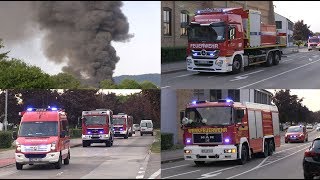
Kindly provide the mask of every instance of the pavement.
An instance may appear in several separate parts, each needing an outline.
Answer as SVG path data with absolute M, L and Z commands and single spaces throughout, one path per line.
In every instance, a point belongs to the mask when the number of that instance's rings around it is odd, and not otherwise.
M 15 149 L 11 149 L 13 150 L 1 151 L 0 152 L 0 168 L 11 165 L 15 163 Z M 78 139 L 71 139 L 70 142 L 70 146 L 71 148 L 75 147 L 82 146 L 82 139 L 76 138 Z
M 161 164 L 167 163 L 171 163 L 177 161 L 184 160 L 184 154 L 183 149 L 178 149 L 174 150 L 169 150 L 161 151 Z M 285 132 L 283 131 L 281 131 L 280 134 L 280 136 L 284 136 Z
M 184 71 L 186 71 L 186 65 L 185 60 L 183 60 L 181 61 L 169 63 L 165 63 L 161 64 L 161 74 L 165 74 L 177 72 Z M 298 47 L 294 46 L 296 47 L 290 47 L 282 49 L 283 55 L 286 55 L 299 52 L 299 51 Z M 299 48 L 301 49 L 305 48 L 303 47 Z

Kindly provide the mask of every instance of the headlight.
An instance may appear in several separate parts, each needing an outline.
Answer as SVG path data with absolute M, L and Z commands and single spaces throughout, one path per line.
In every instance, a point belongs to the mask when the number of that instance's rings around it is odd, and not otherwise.
M 55 150 L 56 148 L 56 142 L 52 142 L 54 143 L 51 143 L 51 150 Z
M 192 63 L 192 59 L 187 58 L 187 62 L 190 63 Z
M 17 151 L 21 151 L 21 147 L 20 142 L 19 144 L 16 140 L 16 149 Z
M 303 136 L 303 134 L 300 134 L 299 137 Z
M 190 150 L 184 150 L 184 153 L 187 154 L 191 154 L 193 152 Z
M 221 67 L 223 64 L 223 60 L 216 60 L 215 63 L 216 65 Z
M 236 149 L 224 149 L 224 153 L 236 153 Z

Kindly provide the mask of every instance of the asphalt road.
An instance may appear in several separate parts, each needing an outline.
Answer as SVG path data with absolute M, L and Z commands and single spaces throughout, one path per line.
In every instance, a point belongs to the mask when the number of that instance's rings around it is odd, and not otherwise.
M 292 143 L 284 144 L 284 138 L 282 137 L 281 141 L 281 145 L 272 156 L 268 156 L 267 158 L 253 158 L 247 163 L 243 165 L 238 165 L 233 161 L 218 162 L 214 162 L 206 163 L 203 167 L 198 167 L 191 161 L 180 161 L 169 163 L 162 164 L 161 167 L 162 172 L 161 173 L 162 179 L 172 179 L 170 178 L 179 179 L 236 179 L 303 179 L 303 172 L 302 163 L 304 152 L 310 145 L 312 141 L 315 137 L 320 135 L 320 132 L 313 131 L 309 133 L 309 142 L 301 143 Z
M 320 88 L 320 82 L 316 80 L 320 77 L 320 51 L 312 51 L 308 52 L 307 49 L 301 49 L 300 52 L 284 56 L 277 66 L 266 67 L 262 65 L 255 66 L 246 68 L 245 71 L 238 74 L 224 73 L 201 73 L 186 71 L 188 70 L 161 75 L 161 83 L 162 87 L 169 87 L 177 89 L 192 89 L 196 88 L 207 89 L 240 89 L 244 88 L 249 89 L 289 89 L 302 88 L 307 89 Z
M 76 147 L 71 149 L 71 157 L 69 165 L 63 165 L 61 169 L 56 169 L 51 165 L 25 165 L 22 170 L 16 170 L 15 164 L 6 167 L 0 168 L 0 179 L 47 179 L 94 179 L 100 178 L 101 179 L 130 179 L 149 178 L 152 174 L 154 178 L 159 178 L 159 174 L 155 173 L 160 170 L 160 163 L 155 161 L 154 159 L 160 159 L 160 154 L 150 154 L 149 150 L 155 136 L 141 136 L 137 133 L 127 139 L 117 137 L 114 142 L 114 146 L 106 148 L 104 144 L 95 143 L 90 147 L 82 148 L 84 147 Z

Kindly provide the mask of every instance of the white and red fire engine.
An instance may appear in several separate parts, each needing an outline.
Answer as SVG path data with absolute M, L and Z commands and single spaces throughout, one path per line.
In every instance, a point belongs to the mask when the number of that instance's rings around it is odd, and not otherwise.
M 314 50 L 319 50 L 320 52 L 320 37 L 318 36 L 312 36 L 308 38 L 308 44 L 307 42 L 308 47 L 308 51 L 312 50 L 316 49 Z
M 183 137 L 185 146 L 184 149 L 184 159 L 193 161 L 198 165 L 204 164 L 207 161 L 237 160 L 241 164 L 246 163 L 250 158 L 252 154 L 258 153 L 266 157 L 272 154 L 275 150 L 275 148 L 280 146 L 279 118 L 277 106 L 272 105 L 260 104 L 248 102 L 234 102 L 228 99 L 215 102 L 199 101 L 188 104 L 185 110 L 180 113 L 182 126 L 184 132 Z
M 118 137 L 120 136 L 125 138 L 126 140 L 129 137 L 131 137 L 133 133 L 133 117 L 128 115 L 124 113 L 118 113 L 118 114 L 113 116 L 113 122 L 115 134 L 116 137 Z
M 245 10 L 242 8 L 217 8 L 213 9 L 198 10 L 188 26 L 188 38 L 187 59 L 186 57 L 188 71 L 206 72 L 229 72 L 238 73 L 248 66 L 258 64 L 264 64 L 267 66 L 277 65 L 281 59 L 281 48 L 286 46 L 286 44 L 277 44 L 276 26 L 261 23 L 261 12 L 253 10 Z

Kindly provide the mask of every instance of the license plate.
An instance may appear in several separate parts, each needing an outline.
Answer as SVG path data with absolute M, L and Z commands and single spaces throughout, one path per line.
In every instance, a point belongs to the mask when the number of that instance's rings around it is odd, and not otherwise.
M 198 61 L 199 64 L 209 64 L 209 61 Z
M 32 162 L 36 162 L 41 161 L 41 158 L 29 158 L 29 161 Z
M 202 149 L 201 152 L 204 153 L 213 153 L 213 149 Z

